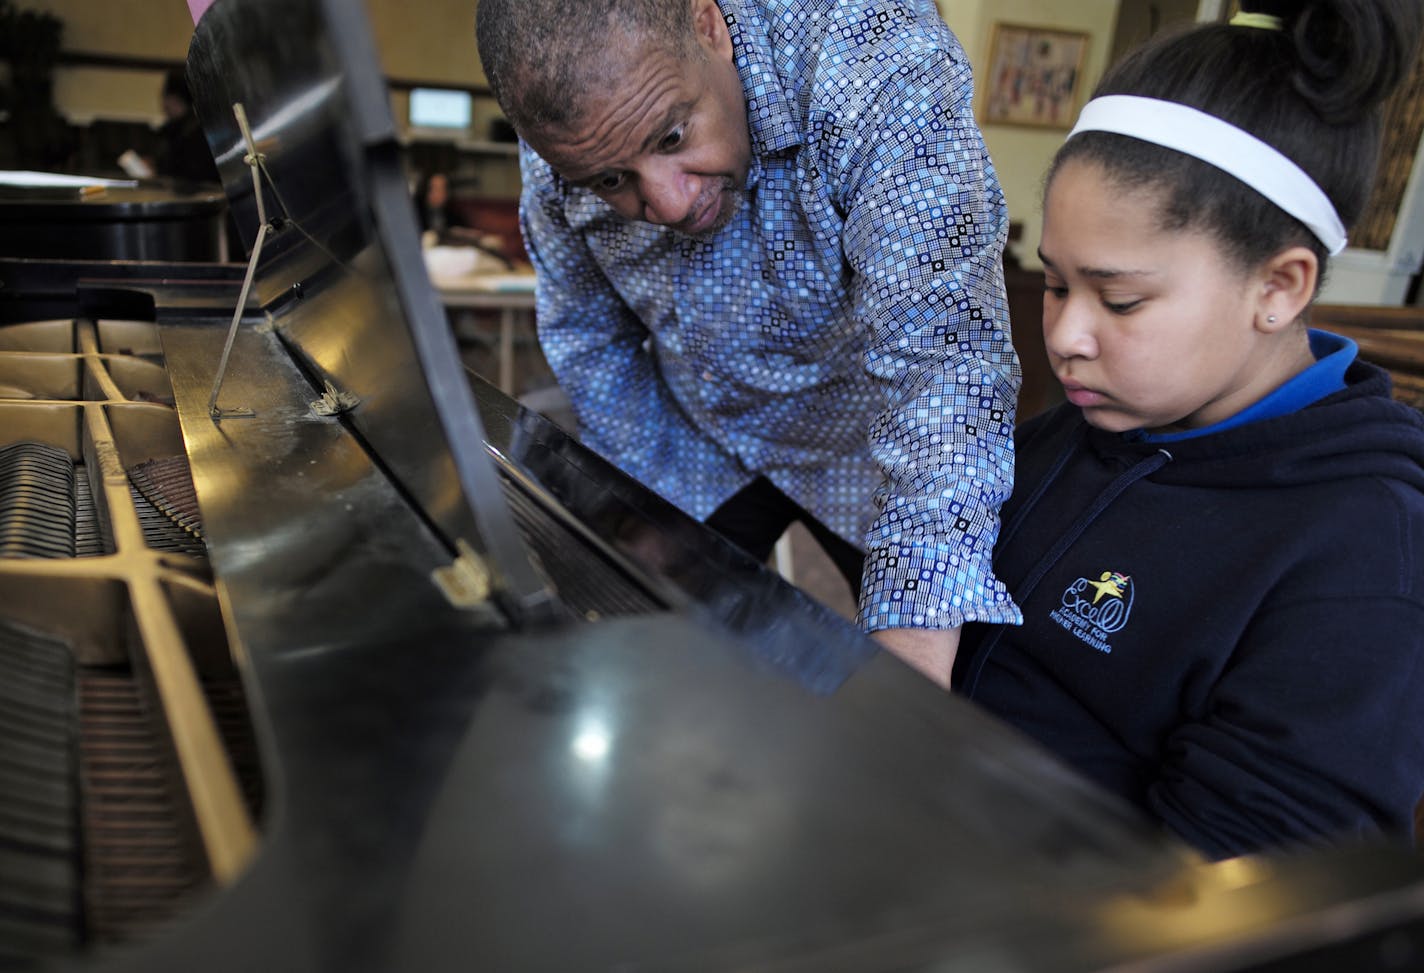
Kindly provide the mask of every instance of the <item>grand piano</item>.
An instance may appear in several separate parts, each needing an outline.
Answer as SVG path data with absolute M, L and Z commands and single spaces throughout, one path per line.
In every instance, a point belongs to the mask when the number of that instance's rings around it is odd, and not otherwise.
M 971 704 L 943 694 L 827 610 L 460 365 L 458 350 L 423 267 L 387 99 L 361 4 L 351 0 L 220 0 L 197 25 L 188 76 L 237 222 L 254 257 L 248 266 L 173 260 L 0 259 L 0 968 L 78 970 L 718 970 L 1165 971 L 1402 970 L 1424 968 L 1424 864 L 1401 840 L 1206 862 Z

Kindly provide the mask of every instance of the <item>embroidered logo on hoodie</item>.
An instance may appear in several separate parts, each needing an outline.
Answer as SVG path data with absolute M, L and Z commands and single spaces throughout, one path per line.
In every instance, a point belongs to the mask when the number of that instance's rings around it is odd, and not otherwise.
M 1060 607 L 1051 612 L 1050 617 L 1072 635 L 1096 650 L 1105 653 L 1111 653 L 1110 636 L 1124 628 L 1130 616 L 1134 595 L 1134 587 L 1131 577 L 1120 572 L 1104 571 L 1096 581 L 1080 577 L 1064 590 Z

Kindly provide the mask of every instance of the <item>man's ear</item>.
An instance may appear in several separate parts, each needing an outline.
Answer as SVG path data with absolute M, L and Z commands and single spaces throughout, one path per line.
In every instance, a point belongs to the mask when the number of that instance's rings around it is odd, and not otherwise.
M 730 59 L 733 52 L 730 35 L 725 20 L 716 0 L 692 0 L 693 26 L 695 35 L 699 43 L 708 53 Z
M 1259 330 L 1270 332 L 1280 330 L 1294 322 L 1306 311 L 1314 297 L 1319 273 L 1319 262 L 1314 252 L 1303 246 L 1293 246 L 1266 260 L 1260 269 L 1261 289 L 1255 324 Z

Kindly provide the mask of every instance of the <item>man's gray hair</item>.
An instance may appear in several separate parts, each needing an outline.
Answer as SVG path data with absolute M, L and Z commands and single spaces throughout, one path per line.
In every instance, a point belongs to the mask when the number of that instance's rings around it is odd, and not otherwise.
M 483 69 L 502 110 L 521 133 L 533 127 L 566 125 L 576 120 L 589 94 L 598 94 L 632 65 L 631 58 L 657 49 L 683 58 L 697 51 L 691 18 L 692 0 L 477 0 L 476 38 Z

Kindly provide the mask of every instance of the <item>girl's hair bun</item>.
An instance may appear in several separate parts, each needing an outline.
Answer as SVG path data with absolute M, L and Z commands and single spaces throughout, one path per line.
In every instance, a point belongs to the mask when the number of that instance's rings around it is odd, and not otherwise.
M 1283 31 L 1292 39 L 1299 64 L 1291 79 L 1294 87 L 1327 122 L 1336 123 L 1355 117 L 1381 103 L 1409 72 L 1417 55 L 1414 44 L 1424 26 L 1424 5 L 1417 0 L 1249 0 L 1241 5 L 1244 10 L 1274 15 L 1283 19 Z

